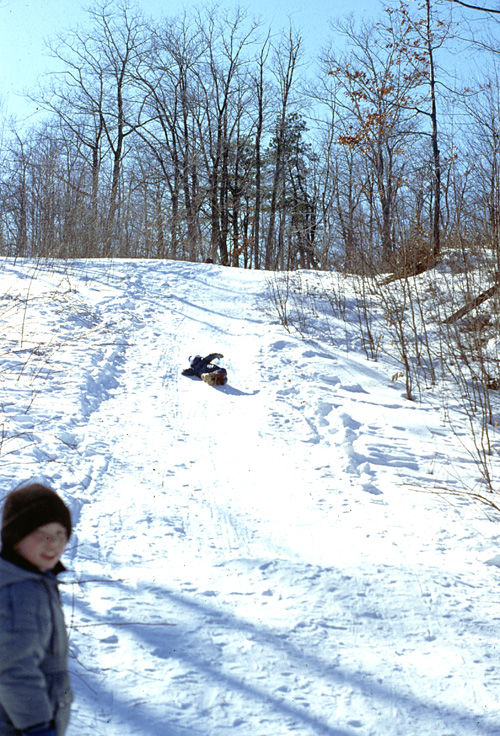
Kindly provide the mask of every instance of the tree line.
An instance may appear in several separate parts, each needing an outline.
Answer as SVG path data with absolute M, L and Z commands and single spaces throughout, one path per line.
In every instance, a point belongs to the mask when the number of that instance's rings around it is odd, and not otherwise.
M 368 22 L 349 17 L 331 23 L 330 41 L 313 62 L 307 57 L 300 31 L 292 27 L 275 34 L 239 10 L 201 7 L 172 18 L 147 19 L 132 4 L 112 0 L 90 8 L 86 25 L 50 41 L 55 70 L 31 96 L 45 113 L 30 127 L 5 122 L 0 151 L 0 255 L 19 257 L 81 258 L 94 257 L 164 258 L 215 262 L 254 269 L 339 268 L 358 273 L 403 269 L 417 272 L 436 262 L 444 248 L 453 248 L 458 259 L 478 248 L 490 248 L 500 268 L 500 121 L 498 20 L 488 14 L 486 23 L 458 16 L 455 4 L 422 0 L 383 7 L 380 17 Z M 480 62 L 480 73 L 469 73 L 471 49 Z M 459 79 L 453 73 L 460 58 Z

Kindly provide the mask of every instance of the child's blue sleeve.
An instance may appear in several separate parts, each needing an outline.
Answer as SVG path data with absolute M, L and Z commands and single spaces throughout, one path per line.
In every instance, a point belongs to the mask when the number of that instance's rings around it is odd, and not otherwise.
M 56 736 L 56 732 L 54 724 L 51 722 L 35 726 L 21 732 L 21 736 Z
M 22 731 L 36 724 L 51 722 L 54 714 L 47 687 L 47 682 L 40 666 L 43 661 L 49 646 L 52 626 L 47 608 L 48 596 L 42 586 L 33 580 L 4 587 L 0 601 L 0 704 L 15 728 Z

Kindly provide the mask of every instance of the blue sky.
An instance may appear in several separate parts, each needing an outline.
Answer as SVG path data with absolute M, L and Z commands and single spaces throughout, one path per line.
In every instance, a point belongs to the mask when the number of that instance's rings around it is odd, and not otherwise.
M 59 32 L 85 22 L 87 16 L 83 10 L 90 3 L 77 0 L 0 0 L 0 99 L 3 103 L 3 114 L 25 117 L 31 109 L 20 96 L 24 90 L 33 90 L 38 77 L 51 69 L 53 62 L 46 54 L 44 40 L 53 37 Z M 288 26 L 288 17 L 303 34 L 306 51 L 312 52 L 324 43 L 327 35 L 328 19 L 352 12 L 358 15 L 377 16 L 382 6 L 379 0 L 308 0 L 249 0 L 241 5 L 275 30 Z M 139 0 L 136 4 L 147 15 L 158 17 L 175 14 L 185 8 L 201 6 L 194 0 Z

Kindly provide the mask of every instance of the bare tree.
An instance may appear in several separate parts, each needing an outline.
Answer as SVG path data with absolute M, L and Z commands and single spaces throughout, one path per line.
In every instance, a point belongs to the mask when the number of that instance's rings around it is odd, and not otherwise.
M 166 21 L 160 26 L 151 26 L 150 31 L 151 42 L 144 60 L 137 71 L 136 82 L 144 91 L 144 95 L 147 100 L 144 110 L 147 123 L 136 132 L 151 154 L 149 159 L 156 162 L 156 172 L 153 168 L 149 175 L 163 180 L 168 187 L 171 208 L 170 227 L 170 256 L 176 258 L 183 239 L 184 221 L 186 225 L 187 256 L 193 260 L 197 257 L 199 249 L 199 209 L 196 205 L 200 194 L 193 186 L 196 180 L 198 133 L 194 123 L 197 102 L 196 95 L 197 80 L 195 68 L 205 50 L 198 29 L 190 30 L 189 20 L 185 17 Z
M 264 128 L 264 119 L 266 104 L 265 93 L 266 89 L 265 84 L 265 68 L 270 50 L 269 37 L 269 32 L 260 50 L 257 62 L 257 70 L 253 77 L 254 82 L 254 87 L 257 99 L 257 114 L 255 126 L 255 194 L 253 239 L 254 245 L 254 265 L 255 269 L 260 269 L 260 236 L 261 214 L 262 192 L 262 139 Z
M 393 38 L 399 52 L 418 72 L 423 84 L 427 86 L 428 94 L 422 96 L 418 104 L 410 103 L 415 111 L 429 120 L 430 126 L 431 155 L 432 165 L 431 193 L 430 264 L 436 261 L 441 249 L 441 222 L 442 160 L 440 148 L 440 136 L 437 105 L 438 95 L 438 87 L 436 54 L 452 35 L 452 21 L 450 17 L 444 20 L 439 16 L 432 0 L 422 0 L 415 13 L 411 12 L 410 6 L 405 0 L 401 0 L 399 9 L 395 12 L 399 19 L 399 26 L 402 30 L 401 36 Z
M 274 46 L 274 67 L 273 71 L 279 92 L 276 132 L 276 148 L 269 207 L 269 215 L 265 254 L 265 268 L 270 269 L 277 266 L 279 259 L 279 250 L 275 254 L 275 235 L 277 207 L 279 192 L 282 187 L 285 162 L 285 151 L 286 121 L 289 114 L 292 101 L 292 90 L 299 61 L 302 42 L 301 36 L 290 26 L 287 36 L 283 36 L 280 42 Z
M 228 237 L 229 229 L 229 172 L 228 168 L 230 149 L 238 128 L 240 117 L 244 114 L 251 97 L 251 81 L 248 69 L 250 58 L 246 51 L 251 53 L 257 25 L 253 23 L 248 24 L 240 9 L 236 9 L 232 15 L 219 18 L 213 10 L 198 16 L 199 29 L 206 48 L 206 57 L 198 66 L 197 76 L 202 96 L 198 113 L 199 138 L 203 145 L 202 154 L 207 175 L 210 217 L 210 243 L 211 257 L 215 259 L 219 253 L 223 265 L 229 265 Z
M 139 128 L 139 112 L 144 101 L 136 98 L 132 73 L 140 63 L 145 42 L 141 17 L 131 10 L 127 2 L 120 3 L 115 7 L 108 1 L 87 11 L 92 25 L 88 33 L 78 30 L 63 34 L 50 45 L 51 53 L 62 66 L 62 71 L 57 73 L 51 86 L 43 95 L 42 104 L 57 114 L 91 153 L 92 187 L 91 201 L 94 224 L 98 219 L 99 180 L 104 157 L 109 153 L 111 166 L 108 196 L 108 208 L 103 227 L 103 253 L 109 256 L 112 252 L 113 231 L 119 204 L 119 190 L 122 161 L 126 153 L 125 146 L 126 139 Z
M 324 56 L 323 65 L 328 67 L 340 116 L 346 121 L 336 142 L 356 151 L 369 166 L 367 183 L 365 187 L 371 222 L 374 216 L 379 222 L 382 263 L 393 265 L 396 253 L 395 232 L 396 211 L 398 191 L 405 179 L 406 154 L 415 133 L 408 107 L 411 100 L 415 101 L 417 88 L 422 81 L 423 67 L 414 63 L 416 59 L 406 60 L 400 51 L 409 30 L 401 26 L 396 29 L 397 16 L 393 18 L 391 13 L 392 24 L 389 30 L 382 24 L 357 24 L 351 19 L 339 22 L 333 27 L 349 41 L 349 49 L 341 58 L 331 53 Z M 379 210 L 374 208 L 373 189 L 379 202 Z

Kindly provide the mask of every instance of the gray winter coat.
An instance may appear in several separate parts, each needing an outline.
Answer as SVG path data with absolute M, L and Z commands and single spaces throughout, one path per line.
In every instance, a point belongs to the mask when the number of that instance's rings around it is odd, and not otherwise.
M 0 736 L 15 736 L 19 731 L 44 722 L 55 720 L 57 736 L 63 736 L 68 725 L 72 695 L 67 668 L 68 640 L 55 576 L 51 573 L 31 572 L 0 558 Z

